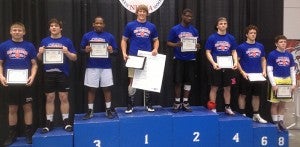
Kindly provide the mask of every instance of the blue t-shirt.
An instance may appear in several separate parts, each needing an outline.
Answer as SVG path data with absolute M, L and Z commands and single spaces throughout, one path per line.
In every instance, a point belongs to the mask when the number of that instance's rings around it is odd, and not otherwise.
M 199 34 L 197 29 L 191 25 L 189 25 L 186 27 L 185 27 L 180 24 L 179 24 L 175 26 L 170 30 L 170 32 L 168 36 L 168 41 L 171 42 L 176 43 L 180 41 L 182 39 L 180 38 L 189 37 L 197 37 L 199 42 Z M 184 60 L 195 60 L 196 56 L 195 52 L 181 52 L 181 47 L 175 47 L 174 49 L 174 53 L 175 59 Z
M 0 44 L 0 60 L 4 61 L 4 75 L 6 75 L 6 70 L 9 69 L 28 69 L 29 71 L 30 72 L 32 64 L 31 61 L 32 59 L 36 59 L 37 52 L 33 44 L 29 42 L 25 41 L 19 42 L 15 42 L 11 40 L 8 40 Z
M 113 35 L 107 32 L 100 32 L 92 31 L 85 34 L 84 35 L 81 41 L 81 45 L 80 43 L 81 48 L 85 48 L 88 44 L 89 46 L 89 42 L 107 42 L 113 48 L 114 52 L 117 52 L 117 45 L 115 39 Z M 110 68 L 112 67 L 111 60 L 110 58 L 92 58 L 88 57 L 87 60 L 87 68 L 106 68 L 104 69 Z
M 154 40 L 158 38 L 158 34 L 155 25 L 147 21 L 143 23 L 141 23 L 136 20 L 135 21 L 129 22 L 126 26 L 124 31 L 123 36 L 129 39 L 130 40 L 129 55 L 137 55 L 138 50 L 149 51 L 153 50 L 152 49 L 152 45 L 153 41 Z
M 64 45 L 67 49 L 68 48 L 69 53 L 70 52 L 76 54 L 76 51 L 74 46 L 71 40 L 67 38 L 62 36 L 61 38 L 51 38 L 50 36 L 45 38 L 41 41 L 41 45 L 39 46 L 44 46 L 45 48 L 50 47 L 61 47 L 61 49 Z M 50 72 L 55 71 L 62 72 L 66 75 L 68 76 L 69 74 L 69 60 L 67 56 L 65 54 L 64 56 L 64 60 L 62 64 L 44 64 L 44 69 L 46 72 Z
M 246 73 L 262 73 L 261 58 L 264 57 L 265 57 L 265 52 L 264 47 L 261 43 L 255 42 L 254 44 L 250 44 L 246 42 L 244 42 L 237 47 L 237 50 L 238 56 L 240 59 L 239 61 L 242 68 Z
M 234 37 L 231 35 L 227 33 L 225 35 L 221 35 L 217 33 L 213 33 L 215 34 L 210 35 L 205 45 L 205 49 L 211 51 L 211 54 L 215 62 L 216 62 L 216 57 L 219 56 L 230 56 L 233 54 L 231 54 L 233 50 L 236 50 L 237 45 Z
M 292 54 L 286 51 L 282 52 L 277 51 L 279 50 L 273 50 L 273 51 L 269 53 L 267 60 L 267 65 L 273 67 L 273 76 L 276 77 L 281 77 L 285 78 L 290 76 L 290 67 L 296 66 L 295 65 L 295 64 Z

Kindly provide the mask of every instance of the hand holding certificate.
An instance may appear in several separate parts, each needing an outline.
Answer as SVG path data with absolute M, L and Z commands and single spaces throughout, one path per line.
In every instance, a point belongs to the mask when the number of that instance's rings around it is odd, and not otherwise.
M 109 43 L 103 42 L 90 42 L 90 46 L 92 49 L 92 51 L 90 53 L 90 57 L 93 58 L 108 58 L 108 54 L 109 55 L 107 50 L 108 44 Z
M 219 66 L 219 68 L 233 68 L 233 60 L 232 56 L 217 56 L 217 63 Z
M 45 48 L 45 52 L 43 54 L 43 63 L 46 64 L 59 64 L 63 63 L 64 57 L 62 50 L 63 49 L 59 47 L 55 48 L 51 47 L 52 48 L 47 47 L 49 48 Z
M 280 99 L 281 98 L 287 99 L 292 98 L 291 87 L 293 85 L 277 85 L 278 88 L 277 91 L 276 97 Z
M 181 50 L 181 52 L 186 52 L 197 51 L 196 45 L 197 43 L 197 37 L 183 37 L 185 38 L 181 38 L 182 45 Z
M 128 58 L 126 62 L 126 65 L 125 66 L 130 68 L 141 69 L 141 71 L 144 67 L 146 59 L 146 57 L 142 56 L 128 56 Z
M 26 84 L 28 79 L 28 69 L 7 69 L 7 83 L 10 84 Z

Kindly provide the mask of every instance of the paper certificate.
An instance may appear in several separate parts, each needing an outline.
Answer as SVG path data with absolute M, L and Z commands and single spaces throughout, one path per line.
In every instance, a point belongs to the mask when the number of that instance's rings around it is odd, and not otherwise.
M 7 69 L 7 83 L 10 84 L 26 84 L 28 79 L 28 69 Z
M 109 55 L 107 50 L 108 44 L 109 43 L 103 42 L 90 42 L 90 46 L 92 49 L 92 51 L 90 53 L 90 57 L 93 58 L 108 58 L 108 54 Z
M 291 89 L 291 85 L 277 85 L 278 88 L 277 91 L 276 97 L 279 98 L 287 98 L 287 99 L 292 97 Z
M 50 48 L 45 48 L 45 52 L 43 54 L 43 63 L 46 64 L 59 64 L 63 63 L 64 59 L 64 54 L 63 56 L 62 48 L 58 47 L 56 48 L 52 48 L 52 47 Z
M 181 50 L 181 52 L 186 52 L 197 51 L 196 45 L 197 43 L 197 37 L 183 37 L 185 38 L 181 38 L 182 45 Z
M 164 73 L 164 69 L 165 65 L 166 55 L 158 54 L 155 56 L 153 56 L 151 52 L 143 51 L 139 50 L 138 52 L 138 56 L 143 56 L 147 57 L 144 69 L 143 70 L 135 69 L 135 71 L 133 79 L 132 87 L 135 88 L 151 91 L 160 93 L 161 89 L 162 81 Z
M 140 56 L 128 56 L 128 58 L 126 62 L 126 65 L 124 66 L 131 68 L 140 69 L 141 71 L 144 67 L 146 59 L 146 57 Z
M 263 73 L 248 73 L 248 77 L 249 81 L 253 82 L 258 81 L 266 81 L 266 78 L 261 74 Z
M 219 68 L 233 68 L 233 61 L 232 56 L 217 56 L 217 63 L 219 66 Z

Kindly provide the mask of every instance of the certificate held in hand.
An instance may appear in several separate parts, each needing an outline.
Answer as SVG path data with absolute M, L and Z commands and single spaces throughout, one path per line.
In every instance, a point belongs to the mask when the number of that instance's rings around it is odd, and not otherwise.
M 90 53 L 90 57 L 93 58 L 108 58 L 109 56 L 107 49 L 108 45 L 108 43 L 104 42 L 90 42 L 90 46 L 92 49 L 92 51 Z
M 233 68 L 233 61 L 232 56 L 217 56 L 217 63 L 219 66 L 219 68 Z
M 125 66 L 129 68 L 133 68 L 143 70 L 145 65 L 146 59 L 146 57 L 142 56 L 128 56 L 128 58 L 126 62 Z
M 28 79 L 28 69 L 7 69 L 7 74 L 6 79 L 7 77 L 7 83 L 10 84 L 26 84 Z
M 277 85 L 278 89 L 277 88 L 276 98 L 281 99 L 290 99 L 292 98 L 291 87 L 293 85 Z
M 43 63 L 46 64 L 62 64 L 64 60 L 64 56 L 62 51 L 62 47 L 47 47 L 46 46 L 45 51 L 43 54 Z
M 181 50 L 181 52 L 193 52 L 197 51 L 196 45 L 197 43 L 197 37 L 183 37 L 185 38 L 181 38 L 182 45 Z

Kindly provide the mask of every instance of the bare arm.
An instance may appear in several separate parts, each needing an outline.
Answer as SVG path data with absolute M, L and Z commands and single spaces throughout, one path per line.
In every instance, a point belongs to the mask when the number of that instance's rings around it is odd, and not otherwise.
M 31 86 L 33 84 L 37 71 L 38 67 L 37 63 L 35 59 L 31 59 L 32 66 L 31 67 L 31 75 L 29 77 L 26 85 Z
M 267 74 L 266 71 L 267 71 L 266 66 L 266 59 L 267 58 L 263 57 L 262 56 L 261 61 L 262 73 L 265 78 Z
M 153 46 L 152 55 L 154 55 L 154 56 L 158 54 L 159 43 L 159 39 L 158 38 L 153 41 Z
M 210 50 L 206 50 L 206 56 L 208 60 L 212 65 L 215 70 L 219 70 L 220 69 L 218 64 L 214 61 L 212 55 L 211 56 L 211 51 Z
M 63 47 L 62 52 L 70 59 L 68 60 L 75 61 L 77 60 L 77 55 L 74 53 L 69 52 L 68 48 L 64 46 Z
M 238 63 L 237 54 L 236 50 L 232 50 L 233 64 L 233 69 L 237 69 Z
M 3 67 L 3 60 L 0 60 L 0 77 L 1 83 L 3 86 L 7 86 L 6 77 L 5 79 L 3 72 L 4 74 Z
M 124 61 L 126 61 L 128 57 L 127 52 L 127 40 L 129 39 L 123 36 L 121 40 L 121 48 L 123 56 Z

